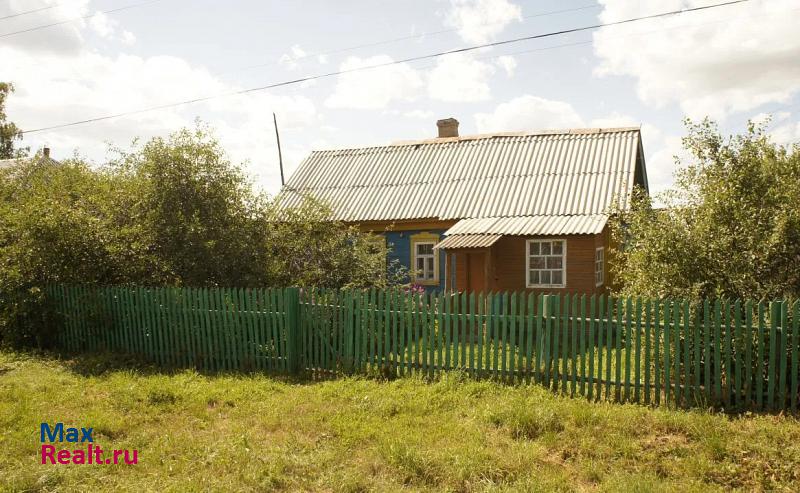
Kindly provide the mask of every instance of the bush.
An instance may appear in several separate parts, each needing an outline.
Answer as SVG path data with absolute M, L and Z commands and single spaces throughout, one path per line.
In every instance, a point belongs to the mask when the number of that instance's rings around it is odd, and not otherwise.
M 762 128 L 751 124 L 747 133 L 726 139 L 720 135 L 716 125 L 706 120 L 698 124 L 687 122 L 689 132 L 683 143 L 694 159 L 677 172 L 675 188 L 660 196 L 666 208 L 656 208 L 650 198 L 639 191 L 635 193 L 630 211 L 618 210 L 612 228 L 615 244 L 623 246 L 614 251 L 614 277 L 623 295 L 661 296 L 696 299 L 711 298 L 773 299 L 800 296 L 800 186 L 800 145 L 785 147 L 772 143 Z
M 241 168 L 231 163 L 212 135 L 202 125 L 193 130 L 183 129 L 166 139 L 155 138 L 128 151 L 116 150 L 108 166 L 92 167 L 77 158 L 58 164 L 34 158 L 20 163 L 16 168 L 0 170 L 0 344 L 48 346 L 53 337 L 47 333 L 54 321 L 46 309 L 44 293 L 48 284 L 119 284 L 246 287 L 297 286 L 342 287 L 383 287 L 398 278 L 386 264 L 386 246 L 355 229 L 332 220 L 329 208 L 310 199 L 295 209 L 282 208 L 280 201 L 256 192 Z

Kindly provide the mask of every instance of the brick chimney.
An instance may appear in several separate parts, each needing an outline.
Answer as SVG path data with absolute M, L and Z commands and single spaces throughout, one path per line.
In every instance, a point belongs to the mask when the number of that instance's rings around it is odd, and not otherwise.
M 438 133 L 438 138 L 458 137 L 459 135 L 458 131 L 459 123 L 456 119 L 452 118 L 448 118 L 446 119 L 442 119 L 437 121 Z
M 49 158 L 50 156 L 50 148 L 48 147 L 44 147 L 43 150 L 43 155 L 45 158 Z

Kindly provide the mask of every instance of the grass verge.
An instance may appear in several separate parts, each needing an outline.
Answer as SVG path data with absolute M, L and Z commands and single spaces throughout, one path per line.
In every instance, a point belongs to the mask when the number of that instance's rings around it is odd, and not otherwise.
M 438 491 L 659 491 L 800 490 L 800 423 L 792 417 L 760 415 L 731 416 L 699 411 L 677 411 L 563 398 L 535 386 L 515 386 L 473 381 L 453 372 L 432 383 L 413 378 L 389 381 L 349 378 L 323 382 L 293 381 L 258 375 L 203 375 L 190 371 L 167 374 L 145 369 L 119 369 L 115 358 L 99 357 L 65 360 L 0 351 L 0 491 L 262 491 L 266 490 L 355 491 L 431 490 Z M 68 426 L 93 427 L 95 441 L 105 449 L 138 449 L 138 466 L 40 465 L 39 423 L 64 422 Z

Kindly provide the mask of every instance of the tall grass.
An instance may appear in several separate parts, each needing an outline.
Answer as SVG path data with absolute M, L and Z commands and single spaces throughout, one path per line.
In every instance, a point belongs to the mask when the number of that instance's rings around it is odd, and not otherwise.
M 782 416 L 754 415 L 731 416 L 701 411 L 680 411 L 561 398 L 538 386 L 514 386 L 466 378 L 461 373 L 447 373 L 433 383 L 412 377 L 390 381 L 360 378 L 313 382 L 252 375 L 227 374 L 205 375 L 192 371 L 166 373 L 101 356 L 69 361 L 0 351 L 0 491 L 301 491 L 520 491 L 666 491 L 797 490 L 800 485 L 800 421 Z M 39 465 L 38 423 L 59 421 L 77 426 L 94 426 L 96 442 L 107 448 L 140 450 L 137 466 Z

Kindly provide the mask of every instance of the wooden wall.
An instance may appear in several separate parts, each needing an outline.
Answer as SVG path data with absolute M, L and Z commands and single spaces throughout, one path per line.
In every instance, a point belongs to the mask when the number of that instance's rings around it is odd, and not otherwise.
M 569 235 L 551 238 L 561 238 L 567 241 L 567 275 L 565 288 L 533 289 L 526 288 L 526 239 L 537 239 L 533 237 L 504 237 L 492 246 L 491 252 L 490 281 L 490 290 L 495 291 L 544 291 L 556 293 L 604 293 L 609 283 L 608 252 L 608 230 L 598 235 Z M 606 269 L 606 282 L 601 286 L 596 286 L 594 275 L 595 249 L 601 246 L 605 247 Z

